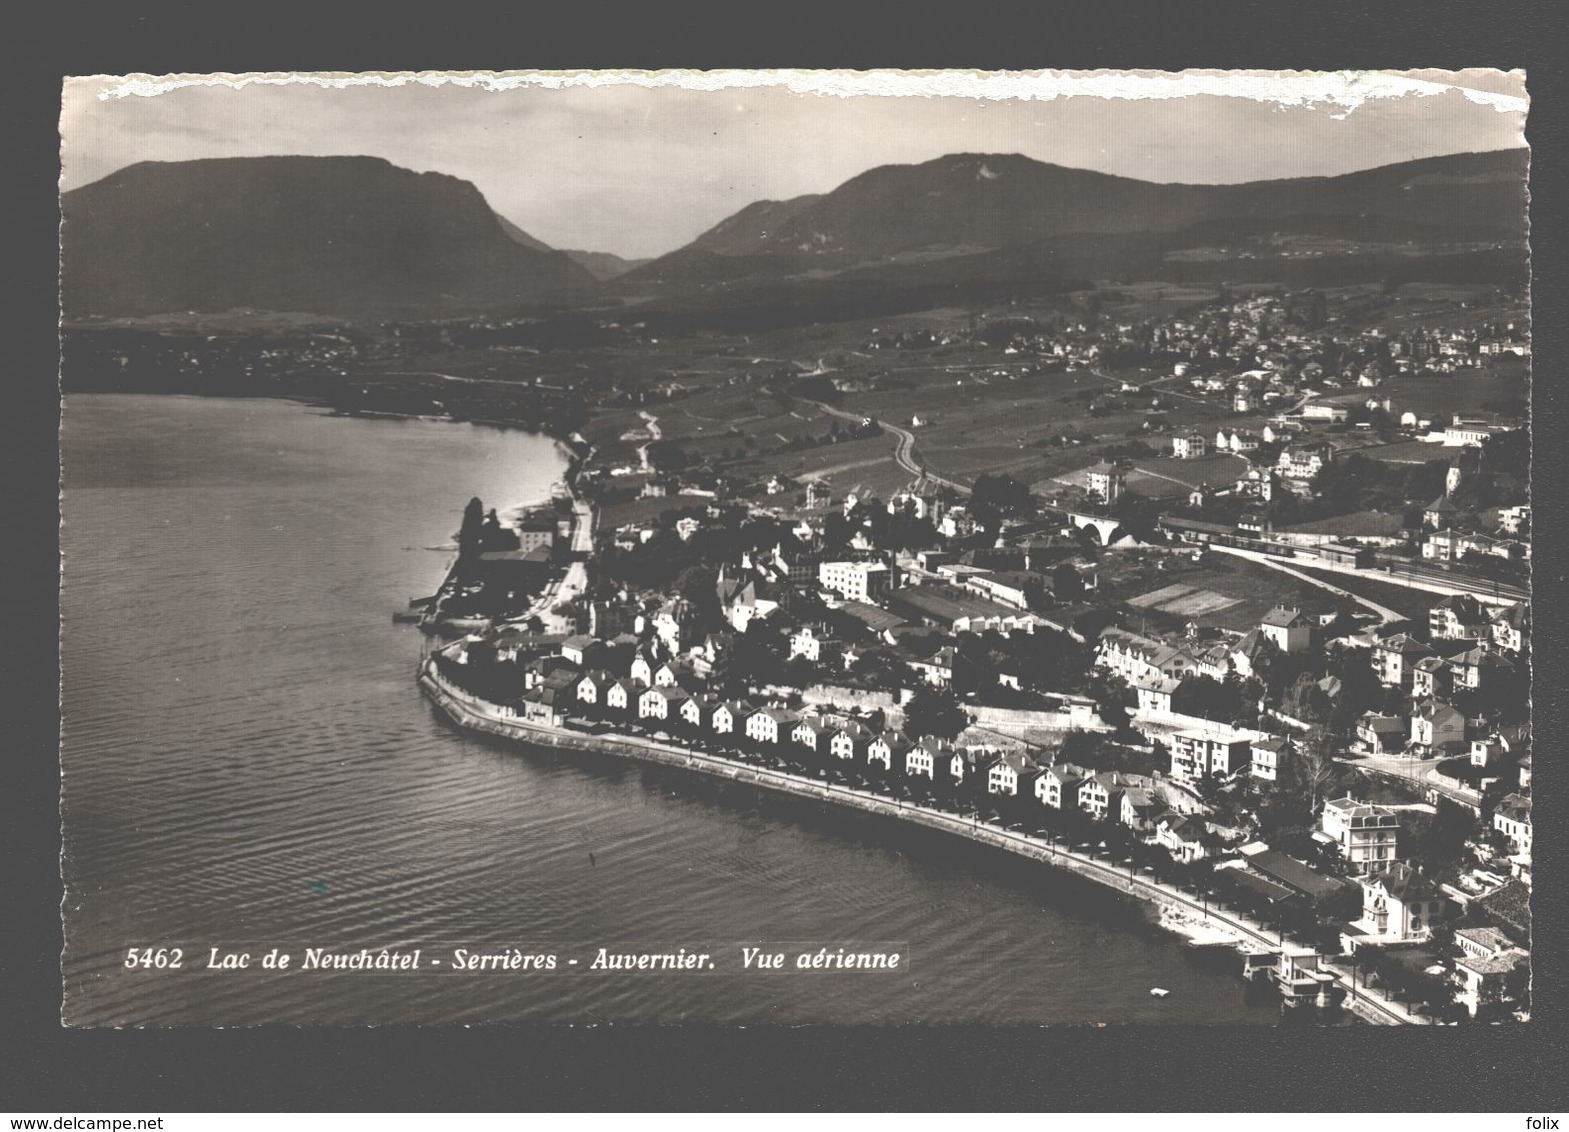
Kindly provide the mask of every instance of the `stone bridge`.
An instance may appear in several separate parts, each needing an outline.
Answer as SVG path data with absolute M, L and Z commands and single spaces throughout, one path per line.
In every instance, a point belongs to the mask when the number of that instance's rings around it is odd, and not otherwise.
M 1097 533 L 1102 545 L 1109 545 L 1112 535 L 1122 526 L 1119 520 L 1109 517 L 1073 511 L 1066 511 L 1067 517 L 1073 526 L 1080 529 L 1093 528 Z

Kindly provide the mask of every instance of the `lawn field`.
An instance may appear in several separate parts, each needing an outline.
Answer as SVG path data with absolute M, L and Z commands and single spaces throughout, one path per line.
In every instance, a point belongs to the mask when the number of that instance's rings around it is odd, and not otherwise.
M 1178 481 L 1190 487 L 1205 485 L 1217 487 L 1232 483 L 1245 474 L 1250 466 L 1249 462 L 1244 456 L 1227 453 L 1212 453 L 1202 457 L 1191 459 L 1138 458 L 1133 461 L 1134 467 L 1150 474 Z
M 679 445 L 692 461 L 744 462 L 743 473 L 817 475 L 887 493 L 909 481 L 891 459 L 894 443 L 811 447 L 785 447 L 828 437 L 835 421 L 801 396 L 789 396 L 791 378 L 818 375 L 844 386 L 832 402 L 839 409 L 913 431 L 919 463 L 964 485 L 985 473 L 1006 474 L 1049 493 L 1055 479 L 1101 460 L 1104 450 L 1138 441 L 1168 449 L 1170 431 L 1192 428 L 1212 440 L 1219 427 L 1260 433 L 1270 413 L 1232 414 L 1229 396 L 1199 393 L 1162 363 L 1124 370 L 1075 369 L 1031 374 L 1040 359 L 975 340 L 940 342 L 1000 319 L 1034 319 L 1044 326 L 1084 318 L 1082 298 L 1064 297 L 983 309 L 951 308 L 747 334 L 704 333 L 567 351 L 487 353 L 521 382 L 538 378 L 583 387 L 590 402 L 613 389 L 616 402 L 596 411 L 583 431 L 605 463 L 633 463 L 648 423 L 639 413 L 654 415 L 661 438 Z M 1411 285 L 1389 295 L 1377 287 L 1329 289 L 1333 297 L 1350 301 L 1342 317 L 1354 324 L 1392 319 L 1391 328 L 1474 324 L 1479 315 L 1525 318 L 1523 307 L 1492 289 Z M 1408 409 L 1430 416 L 1482 412 L 1482 405 L 1524 398 L 1526 364 L 1506 358 L 1488 368 L 1441 378 L 1393 377 L 1375 391 L 1346 391 L 1347 399 L 1389 395 L 1397 413 Z M 1221 289 L 1210 285 L 1107 282 L 1099 294 L 1106 319 L 1136 323 L 1213 300 Z M 1196 461 L 1141 460 L 1130 485 L 1141 494 L 1163 498 L 1181 495 L 1179 485 L 1231 483 L 1247 469 L 1244 458 L 1216 455 Z M 1439 457 L 1437 450 L 1398 445 L 1368 449 L 1373 458 L 1398 461 Z M 939 340 L 931 345 L 877 348 L 872 341 L 905 332 L 929 333 Z M 1368 435 L 1346 431 L 1336 441 L 1372 442 Z M 1156 413 L 1168 432 L 1145 428 Z M 1089 410 L 1095 398 L 1110 398 L 1095 416 Z M 1143 391 L 1122 390 L 1125 380 Z
M 625 525 L 633 524 L 640 525 L 650 522 L 666 511 L 705 508 L 714 500 L 700 496 L 678 495 L 662 497 L 639 498 L 610 504 L 602 508 L 598 522 L 598 531 L 611 531 Z
M 1403 525 L 1403 515 L 1376 511 L 1359 511 L 1315 521 L 1279 527 L 1275 530 L 1285 533 L 1324 534 L 1346 537 L 1369 536 L 1391 536 L 1398 535 Z
M 1231 597 L 1183 583 L 1178 583 L 1129 599 L 1127 603 L 1137 608 L 1168 613 L 1186 618 L 1197 617 L 1226 610 L 1238 604 L 1243 599 Z
M 1184 557 L 1165 555 L 1158 558 L 1111 553 L 1102 557 L 1102 596 L 1127 605 L 1134 619 L 1129 624 L 1136 630 L 1145 619 L 1149 627 L 1176 628 L 1189 619 L 1202 628 L 1218 627 L 1238 632 L 1252 629 L 1275 604 L 1292 604 L 1312 614 L 1337 609 L 1337 598 L 1318 587 L 1250 560 L 1209 552 L 1197 564 Z
M 1422 464 L 1432 460 L 1451 461 L 1461 450 L 1457 448 L 1447 448 L 1439 444 L 1419 441 L 1406 441 L 1394 444 L 1371 447 L 1361 450 L 1360 454 L 1380 462 L 1411 464 Z
M 1528 398 L 1529 388 L 1523 361 L 1510 361 L 1475 370 L 1465 370 L 1447 376 L 1421 377 L 1398 375 L 1389 378 L 1374 392 L 1380 397 L 1389 396 L 1395 415 L 1408 411 L 1430 418 L 1439 426 L 1448 423 L 1451 414 L 1476 415 L 1483 413 L 1485 402 Z

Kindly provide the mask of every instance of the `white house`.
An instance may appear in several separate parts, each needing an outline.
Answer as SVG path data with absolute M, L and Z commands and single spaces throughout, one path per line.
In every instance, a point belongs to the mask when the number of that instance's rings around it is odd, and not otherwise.
M 717 697 L 708 693 L 690 696 L 680 705 L 680 714 L 683 722 L 694 728 L 700 728 L 711 725 L 713 712 L 721 704 Z
M 1016 796 L 1022 779 L 1034 768 L 1033 764 L 1023 756 L 1015 752 L 1004 752 L 988 771 L 987 786 L 989 793 Z
M 672 654 L 681 652 L 690 644 L 695 631 L 696 615 L 690 602 L 681 598 L 674 598 L 664 604 L 655 616 L 653 624 L 655 633 Z
M 1205 822 L 1200 817 L 1169 814 L 1158 820 L 1156 827 L 1156 843 L 1164 848 L 1176 860 L 1182 863 L 1189 863 L 1205 856 L 1207 851 L 1202 839 L 1207 830 Z
M 866 729 L 858 723 L 850 722 L 834 730 L 829 741 L 829 750 L 836 758 L 847 761 L 853 760 L 860 752 L 868 751 L 870 735 Z M 886 769 L 891 769 L 891 757 L 873 759 L 868 752 L 869 761 L 881 761 Z
M 1362 915 L 1351 924 L 1356 942 L 1379 944 L 1410 941 L 1427 938 L 1436 922 L 1442 919 L 1446 910 L 1446 902 L 1433 885 L 1406 863 L 1397 860 L 1369 866 L 1371 871 L 1360 880 L 1363 893 Z
M 638 702 L 639 692 L 639 686 L 632 681 L 623 679 L 616 681 L 605 690 L 605 703 L 608 708 L 620 711 L 628 711 L 630 707 Z
M 1120 823 L 1138 833 L 1148 835 L 1154 832 L 1159 817 L 1166 812 L 1164 805 L 1155 798 L 1151 790 L 1143 787 L 1129 787 L 1121 792 L 1118 819 Z
M 1529 632 L 1529 608 L 1524 602 L 1499 609 L 1492 620 L 1492 639 L 1495 646 L 1502 650 L 1518 654 L 1522 651 Z
M 1374 644 L 1372 651 L 1372 660 L 1374 671 L 1385 686 L 1411 686 L 1413 679 L 1414 666 L 1420 659 L 1432 655 L 1432 650 L 1425 644 L 1403 633 Z
M 1466 742 L 1466 723 L 1464 715 L 1455 708 L 1436 699 L 1428 699 L 1415 705 L 1411 718 L 1411 742 L 1414 746 L 1434 752 L 1455 750 L 1464 747 Z
M 750 710 L 743 705 L 735 702 L 726 702 L 715 707 L 710 720 L 710 725 L 716 734 L 735 734 L 740 727 L 744 727 L 744 722 Z
M 1432 637 L 1442 639 L 1488 639 L 1491 635 L 1492 615 L 1469 593 L 1446 597 L 1435 604 L 1429 612 L 1429 629 Z
M 1517 854 L 1529 856 L 1532 850 L 1531 798 L 1516 794 L 1510 794 L 1501 799 L 1494 811 L 1494 827 L 1511 841 Z
M 1212 775 L 1227 779 L 1252 768 L 1251 736 L 1231 728 L 1217 727 L 1212 729 L 1191 729 L 1174 732 L 1171 736 L 1171 775 L 1180 781 L 1195 782 Z
M 1250 743 L 1251 757 L 1250 770 L 1253 777 L 1270 782 L 1278 780 L 1281 766 L 1295 751 L 1290 739 L 1272 736 L 1256 738 Z
M 795 743 L 815 754 L 822 753 L 827 747 L 830 730 L 815 717 L 804 717 L 794 727 L 791 736 Z
M 560 647 L 560 652 L 563 658 L 580 667 L 586 667 L 601 647 L 595 637 L 588 635 L 573 635 L 565 640 Z
M 1107 627 L 1099 636 L 1095 664 L 1115 672 L 1132 684 L 1142 679 L 1164 677 L 1180 679 L 1196 667 L 1196 660 L 1189 651 L 1119 629 Z
M 1116 774 L 1103 772 L 1090 776 L 1080 783 L 1077 799 L 1079 808 L 1097 819 L 1104 819 L 1109 815 L 1112 796 L 1120 788 Z
M 840 561 L 836 562 L 824 562 L 819 565 L 819 582 L 825 588 L 837 593 L 846 600 L 874 603 L 890 586 L 890 572 L 886 564 L 879 562 L 857 561 Z
M 1326 801 L 1320 821 L 1323 833 L 1338 847 L 1340 854 L 1347 862 L 1360 868 L 1379 862 L 1387 862 L 1397 859 L 1399 823 L 1395 812 L 1384 807 L 1358 801 L 1348 795 L 1342 798 Z
M 1110 505 L 1122 495 L 1126 485 L 1126 476 L 1124 471 L 1115 465 L 1102 460 L 1085 471 L 1087 492 L 1102 503 Z
M 779 744 L 784 737 L 788 736 L 800 718 L 797 713 L 782 708 L 765 708 L 754 712 L 745 720 L 745 734 L 756 742 L 768 744 Z
M 1170 677 L 1144 675 L 1135 680 L 1133 685 L 1137 695 L 1138 711 L 1168 714 L 1172 712 L 1172 696 L 1180 685 L 1180 681 Z
M 585 673 L 578 681 L 576 688 L 578 702 L 586 704 L 598 704 L 602 702 L 605 694 L 613 681 L 609 674 L 602 671 Z
M 1051 766 L 1035 782 L 1037 797 L 1043 804 L 1055 809 L 1064 809 L 1066 803 L 1077 805 L 1080 785 L 1092 773 L 1082 768 L 1070 764 L 1062 763 Z
M 1261 621 L 1259 627 L 1263 636 L 1283 652 L 1290 654 L 1303 651 L 1310 647 L 1312 622 L 1301 610 L 1293 607 L 1276 606 L 1267 613 Z
M 874 751 L 891 761 L 903 754 L 905 772 L 908 777 L 923 776 L 929 780 L 935 780 L 937 759 L 940 753 L 934 747 L 924 744 L 911 745 L 896 733 L 888 732 L 879 737 L 868 747 L 869 759 Z
M 790 660 L 800 656 L 813 663 L 818 663 L 822 658 L 824 646 L 828 643 L 828 638 L 819 635 L 819 629 L 811 625 L 804 625 L 790 638 Z
M 676 687 L 663 686 L 649 688 L 642 693 L 638 701 L 638 710 L 639 718 L 665 720 L 679 718 L 681 704 L 689 697 L 686 692 Z

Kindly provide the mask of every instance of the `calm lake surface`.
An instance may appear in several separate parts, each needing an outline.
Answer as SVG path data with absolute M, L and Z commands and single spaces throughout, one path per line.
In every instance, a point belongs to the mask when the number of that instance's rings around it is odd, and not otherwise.
M 563 463 L 544 437 L 442 422 L 345 419 L 287 402 L 72 394 L 64 415 L 63 751 L 66 901 L 65 1020 L 74 1025 L 608 1021 L 895 1023 L 1278 1022 L 1273 1001 L 1245 1001 L 1234 955 L 1198 954 L 1150 925 L 1146 910 L 1086 881 L 932 832 L 614 759 L 500 745 L 462 736 L 435 714 L 412 680 L 423 638 L 389 617 L 440 582 L 464 504 L 472 495 L 501 508 L 545 498 Z M 898 950 L 905 965 L 895 972 L 740 972 L 741 945 L 795 953 L 817 947 Z M 306 948 L 423 950 L 420 972 L 386 974 L 299 970 Z M 712 973 L 591 972 L 597 950 L 675 951 L 712 952 Z M 455 973 L 452 950 L 502 951 L 558 955 L 556 972 Z M 125 969 L 130 948 L 183 948 L 181 969 Z M 250 970 L 206 971 L 209 949 L 253 955 Z M 287 972 L 258 967 L 273 947 L 294 956 Z

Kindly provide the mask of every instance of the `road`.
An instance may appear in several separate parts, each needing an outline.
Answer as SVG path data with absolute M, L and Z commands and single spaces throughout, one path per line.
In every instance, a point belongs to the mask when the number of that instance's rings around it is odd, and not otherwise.
M 854 805 L 949 832 L 1070 870 L 1137 897 L 1177 907 L 1248 946 L 1272 952 L 1281 947 L 1281 936 L 1239 912 L 1210 904 L 1208 899 L 1131 871 L 1127 865 L 1073 849 L 1068 843 L 1003 828 L 997 824 L 850 786 L 829 783 L 797 773 L 741 761 L 651 737 L 615 734 L 606 736 L 610 752 L 688 768 L 762 786 Z M 482 729 L 505 735 L 508 728 L 518 729 L 526 741 L 532 732 L 552 730 L 539 725 L 522 725 L 492 705 L 450 684 L 429 664 L 421 667 L 421 685 L 441 692 L 437 701 L 458 724 L 464 725 L 464 715 L 478 716 L 491 725 Z M 1429 1022 L 1373 989 L 1358 986 L 1356 997 L 1344 1005 L 1378 1024 L 1424 1024 Z M 1352 968 L 1341 961 L 1320 956 L 1320 967 L 1339 976 L 1346 988 L 1354 987 Z
M 1352 599 L 1377 614 L 1385 624 L 1407 619 L 1397 612 L 1358 595 L 1291 568 L 1280 559 L 1239 548 L 1212 543 L 1207 545 L 1208 549 L 1244 558 L 1284 573 L 1329 592 Z
M 1475 791 L 1454 787 L 1436 780 L 1434 773 L 1442 758 L 1424 759 L 1401 755 L 1367 755 L 1363 756 L 1338 756 L 1334 761 L 1371 773 L 1385 775 L 1424 790 L 1431 790 L 1469 808 L 1479 807 L 1481 795 Z
M 946 486 L 963 495 L 969 495 L 971 491 L 969 487 L 925 469 L 915 458 L 914 451 L 916 439 L 911 431 L 886 421 L 878 420 L 880 427 L 894 434 L 896 441 L 894 459 L 897 465 L 915 478 L 924 478 L 940 485 Z M 865 419 L 865 414 L 857 414 L 838 409 L 818 401 L 810 402 L 830 415 L 859 424 Z

